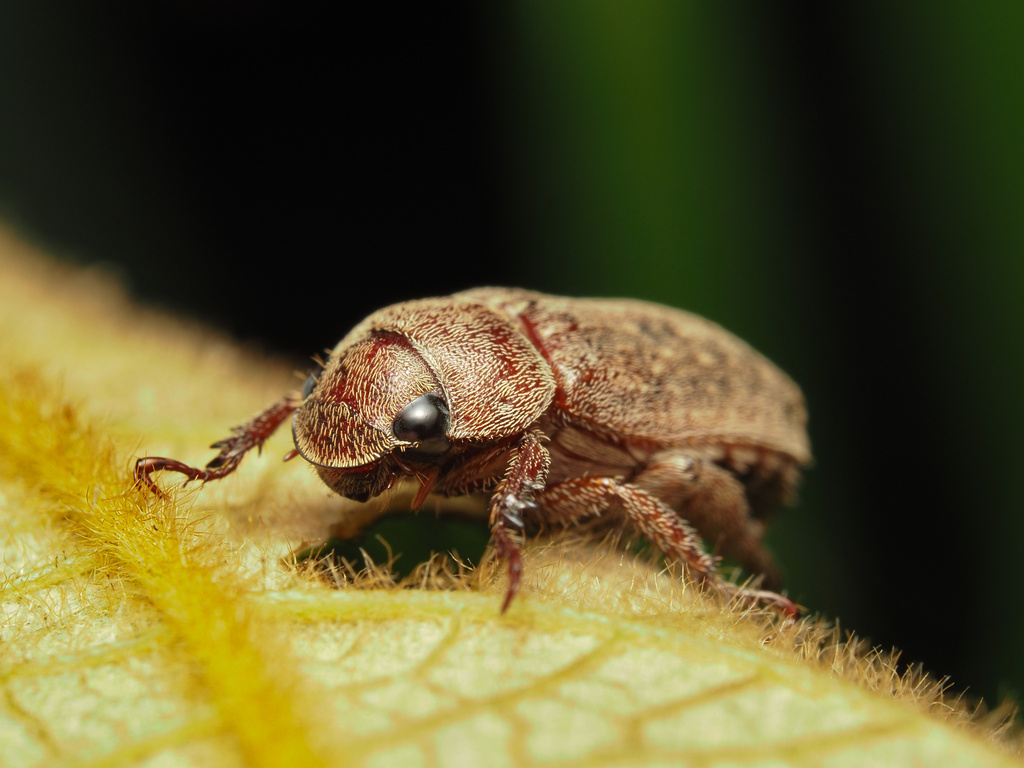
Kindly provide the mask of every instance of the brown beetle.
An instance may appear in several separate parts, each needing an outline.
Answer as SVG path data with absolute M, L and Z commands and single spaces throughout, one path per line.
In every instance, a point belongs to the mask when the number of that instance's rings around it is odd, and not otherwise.
M 569 525 L 596 515 L 617 514 L 669 558 L 682 562 L 692 578 L 721 593 L 776 606 L 792 616 L 798 607 L 777 593 L 725 584 L 716 573 L 717 558 L 703 551 L 700 535 L 752 572 L 763 575 L 765 588 L 778 589 L 777 567 L 761 542 L 765 513 L 792 498 L 802 465 L 810 460 L 805 404 L 799 388 L 771 362 L 716 324 L 682 311 L 640 301 L 560 298 L 523 290 L 484 287 L 446 297 L 407 302 L 382 309 L 365 319 L 338 344 L 325 364 L 310 375 L 301 394 L 292 393 L 212 447 L 221 451 L 203 470 L 167 458 L 140 458 L 135 465 L 135 480 L 160 494 L 150 474 L 165 469 L 204 481 L 226 476 L 294 411 L 293 434 L 296 450 L 335 492 L 359 502 L 377 496 L 405 477 L 421 484 L 412 508 L 418 508 L 430 492 L 451 496 L 480 492 L 490 493 L 489 520 L 496 554 L 507 563 L 510 577 L 503 612 L 518 590 L 522 567 L 517 535 L 530 523 Z

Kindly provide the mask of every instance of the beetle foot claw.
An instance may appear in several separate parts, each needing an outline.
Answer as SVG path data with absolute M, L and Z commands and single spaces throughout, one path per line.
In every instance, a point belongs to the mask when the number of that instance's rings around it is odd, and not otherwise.
M 793 621 L 798 618 L 804 608 L 789 598 L 781 594 L 767 590 L 736 586 L 728 586 L 723 591 L 723 595 L 731 600 L 735 604 L 743 606 L 762 606 L 775 609 L 784 615 L 787 621 Z
M 522 559 L 519 550 L 515 548 L 508 558 L 508 567 L 509 583 L 503 603 L 500 612 L 502 614 L 506 613 L 513 599 L 518 592 L 522 573 Z

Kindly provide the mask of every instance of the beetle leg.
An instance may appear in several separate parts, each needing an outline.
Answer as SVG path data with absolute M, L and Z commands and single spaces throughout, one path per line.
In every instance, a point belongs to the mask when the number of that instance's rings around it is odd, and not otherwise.
M 211 448 L 219 449 L 219 453 L 202 468 L 193 467 L 177 460 L 161 457 L 144 457 L 137 460 L 134 467 L 134 477 L 136 485 L 145 487 L 163 499 L 165 495 L 153 480 L 151 474 L 157 471 L 172 471 L 186 475 L 186 483 L 196 479 L 204 482 L 225 477 L 236 469 L 247 452 L 253 449 L 261 449 L 263 443 L 300 404 L 295 394 L 289 394 L 245 424 L 232 428 L 232 436 L 212 444 Z
M 544 511 L 544 519 L 550 522 L 575 522 L 584 517 L 598 516 L 616 504 L 622 508 L 627 518 L 641 534 L 666 555 L 683 563 L 693 578 L 700 583 L 718 581 L 714 569 L 717 561 L 703 550 L 699 534 L 654 496 L 642 489 L 605 476 L 589 476 L 567 480 L 549 487 L 538 493 L 538 500 Z
M 524 528 L 523 513 L 535 507 L 534 492 L 543 487 L 551 460 L 537 433 L 527 432 L 515 448 L 505 476 L 495 490 L 490 503 L 490 522 L 493 544 L 498 558 L 506 562 L 509 576 L 509 582 L 501 613 L 505 612 L 518 591 L 522 573 L 522 555 L 516 537 Z
M 549 487 L 536 494 L 546 520 L 553 522 L 574 522 L 585 516 L 598 516 L 614 505 L 619 506 L 639 533 L 670 559 L 680 561 L 697 585 L 705 586 L 722 595 L 746 603 L 771 605 L 789 616 L 796 616 L 800 610 L 791 600 L 773 592 L 744 588 L 725 583 L 716 572 L 717 559 L 704 551 L 699 533 L 655 496 L 642 488 L 605 476 L 589 476 L 567 480 Z
M 653 456 L 646 466 L 630 482 L 651 493 L 697 528 L 715 551 L 737 560 L 748 572 L 763 575 L 763 584 L 767 589 L 778 590 L 781 580 L 775 561 L 761 542 L 764 531 L 763 522 L 752 518 L 744 485 L 733 474 L 711 462 L 679 451 L 665 451 Z

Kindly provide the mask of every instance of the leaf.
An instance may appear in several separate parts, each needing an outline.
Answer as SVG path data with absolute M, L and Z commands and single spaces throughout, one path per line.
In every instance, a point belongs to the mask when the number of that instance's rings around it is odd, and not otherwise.
M 737 613 L 707 601 L 678 579 L 610 544 L 568 535 L 534 543 L 526 554 L 526 588 L 506 615 L 499 615 L 502 574 L 489 566 L 455 575 L 427 564 L 402 588 L 384 587 L 382 567 L 355 579 L 296 564 L 287 555 L 359 510 L 328 494 L 304 467 L 275 460 L 287 448 L 285 437 L 220 485 L 174 493 L 166 503 L 132 489 L 128 470 L 133 455 L 162 452 L 201 464 L 205 446 L 296 383 L 281 365 L 250 357 L 213 336 L 131 306 L 110 284 L 48 264 L 0 233 L 0 351 L 6 362 L 0 383 L 0 540 L 5 564 L 0 589 L 0 764 L 10 766 L 532 765 L 1012 765 L 1019 761 L 934 682 L 813 622 L 781 629 L 772 615 Z

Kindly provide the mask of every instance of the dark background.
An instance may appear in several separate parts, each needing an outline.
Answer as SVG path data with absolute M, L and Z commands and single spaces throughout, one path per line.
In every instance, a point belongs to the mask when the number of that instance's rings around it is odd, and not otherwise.
M 1024 465 L 1024 141 L 1024 6 L 1019 4 L 829 3 L 541 2 L 320 8 L 302 3 L 10 0 L 0 4 L 0 218 L 66 259 L 114 268 L 138 297 L 223 327 L 240 339 L 301 360 L 333 343 L 369 311 L 400 300 L 485 284 L 523 285 L 556 293 L 641 296 L 704 313 L 753 343 L 802 383 L 810 405 L 816 465 L 809 471 L 799 507 L 781 516 L 771 535 L 795 599 L 992 701 L 1024 688 L 1021 470 Z

